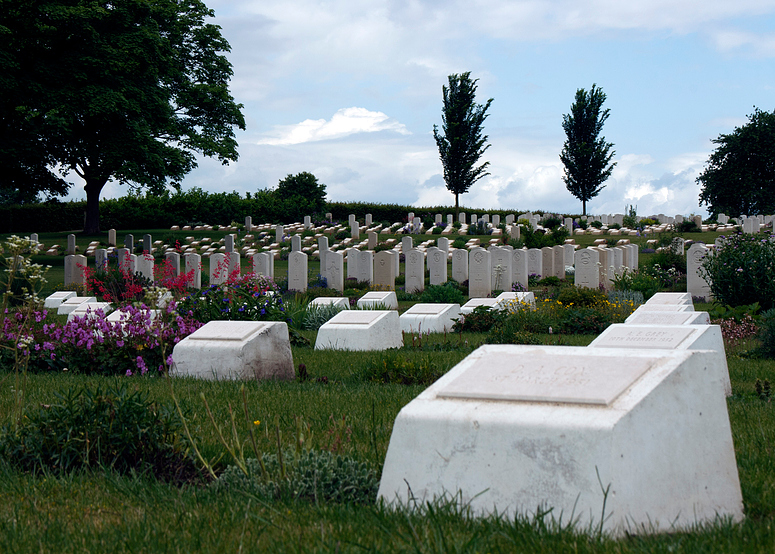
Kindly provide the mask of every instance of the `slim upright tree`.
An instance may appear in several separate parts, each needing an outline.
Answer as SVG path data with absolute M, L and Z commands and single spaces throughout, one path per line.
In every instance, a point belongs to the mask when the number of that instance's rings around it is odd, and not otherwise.
M 586 203 L 604 188 L 603 184 L 611 174 L 616 163 L 609 163 L 615 152 L 611 149 L 614 143 L 607 143 L 601 133 L 603 125 L 609 116 L 610 109 L 601 109 L 607 96 L 594 83 L 590 90 L 578 89 L 575 96 L 575 101 L 571 107 L 571 114 L 564 114 L 562 125 L 567 137 L 560 156 L 564 166 L 564 181 L 569 191 L 582 202 L 583 212 L 586 216 Z
M 478 79 L 472 80 L 468 71 L 459 75 L 455 74 L 448 76 L 448 86 L 443 86 L 442 135 L 434 124 L 433 131 L 443 167 L 446 186 L 455 196 L 456 218 L 459 213 L 459 194 L 466 193 L 475 182 L 489 174 L 486 170 L 490 162 L 485 162 L 476 167 L 477 162 L 490 145 L 486 144 L 488 137 L 483 134 L 483 123 L 487 116 L 487 111 L 493 99 L 488 99 L 484 105 L 474 103 Z

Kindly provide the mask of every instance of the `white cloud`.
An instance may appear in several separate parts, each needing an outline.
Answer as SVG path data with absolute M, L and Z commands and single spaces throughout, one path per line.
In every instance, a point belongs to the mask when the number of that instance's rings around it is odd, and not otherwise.
M 393 131 L 405 135 L 410 133 L 403 124 L 391 119 L 385 113 L 370 111 L 364 108 L 353 107 L 338 110 L 329 121 L 322 119 L 314 120 L 308 119 L 296 125 L 290 125 L 278 126 L 268 134 L 273 136 L 258 140 L 258 144 L 277 145 L 292 145 L 316 141 L 336 139 L 359 133 L 367 133 L 381 131 Z

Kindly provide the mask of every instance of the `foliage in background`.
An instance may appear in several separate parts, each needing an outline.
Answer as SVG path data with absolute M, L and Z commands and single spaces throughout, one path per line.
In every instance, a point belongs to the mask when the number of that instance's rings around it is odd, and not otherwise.
M 588 92 L 583 88 L 576 91 L 575 100 L 571 107 L 571 112 L 564 115 L 562 125 L 567 137 L 560 155 L 564 168 L 563 180 L 568 190 L 577 198 L 582 201 L 582 214 L 586 216 L 586 203 L 597 195 L 604 188 L 603 184 L 611 174 L 617 162 L 609 163 L 615 152 L 611 150 L 613 144 L 605 141 L 605 137 L 601 136 L 602 128 L 610 113 L 610 109 L 601 109 L 607 96 L 594 84 Z
M 775 150 L 775 112 L 770 113 L 755 108 L 754 113 L 749 115 L 747 123 L 734 129 L 732 133 L 722 134 L 712 141 L 716 146 L 707 163 L 706 169 L 695 179 L 701 186 L 700 205 L 707 204 L 711 217 L 723 213 L 737 217 L 742 214 L 767 214 L 775 212 L 775 189 L 772 185 L 775 180 L 775 165 L 771 162 Z
M 748 234 L 736 234 L 725 238 L 723 246 L 713 255 L 705 257 L 700 267 L 700 273 L 710 284 L 711 293 L 719 303 L 732 306 L 749 305 L 758 302 L 763 310 L 775 309 L 775 238 L 762 235 Z
M 761 341 L 761 351 L 764 356 L 770 358 L 775 358 L 775 309 L 771 309 L 762 314 L 761 320 L 759 337 Z
M 31 262 L 31 256 L 38 253 L 38 244 L 32 244 L 29 237 L 19 237 L 14 235 L 9 237 L 0 247 L 0 265 L 3 269 L 0 275 L 0 293 L 2 297 L 0 304 L 0 320 L 5 317 L 6 308 L 20 305 L 26 302 L 39 303 L 38 295 L 46 281 L 46 274 L 50 267 Z
M 181 422 L 174 407 L 156 404 L 143 392 L 127 390 L 125 385 L 116 383 L 103 389 L 74 388 L 56 393 L 53 403 L 27 409 L 23 423 L 15 430 L 7 426 L 0 431 L 0 457 L 22 470 L 38 473 L 49 472 L 60 474 L 82 469 L 97 469 L 108 468 L 119 473 L 147 472 L 159 479 L 176 482 L 198 480 L 200 475 L 181 433 Z
M 428 285 L 420 295 L 419 301 L 423 303 L 449 303 L 462 305 L 465 301 L 465 297 L 454 281 L 449 281 L 440 285 Z
M 486 171 L 489 161 L 476 166 L 480 158 L 489 147 L 487 143 L 488 137 L 483 134 L 483 124 L 493 99 L 489 99 L 483 104 L 476 104 L 475 99 L 478 79 L 470 79 L 470 71 L 459 74 L 448 75 L 448 86 L 443 86 L 442 134 L 434 124 L 433 131 L 443 168 L 443 175 L 447 187 L 455 196 L 455 220 L 459 213 L 459 195 L 466 193 L 473 184 L 488 174 Z

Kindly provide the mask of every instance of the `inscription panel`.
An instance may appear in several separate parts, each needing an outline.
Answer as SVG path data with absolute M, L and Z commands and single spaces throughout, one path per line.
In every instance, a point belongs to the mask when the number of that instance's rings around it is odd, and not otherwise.
M 363 311 L 351 310 L 340 312 L 329 321 L 330 323 L 337 324 L 367 325 L 380 318 L 383 312 L 377 311 Z
M 696 312 L 662 312 L 636 311 L 628 319 L 628 323 L 634 323 L 650 325 L 682 325 L 697 316 Z
M 544 352 L 521 353 L 519 357 L 506 353 L 493 353 L 483 357 L 439 392 L 438 397 L 447 398 L 534 402 L 570 403 L 608 406 L 640 377 L 651 368 L 653 360 L 645 358 L 630 358 L 626 360 L 601 356 L 585 356 L 580 358 L 560 357 L 549 357 Z
M 433 315 L 440 314 L 448 308 L 448 305 L 444 304 L 416 304 L 409 309 L 406 313 L 410 314 L 419 315 Z
M 656 329 L 633 328 L 626 325 L 612 327 L 595 341 L 594 347 L 628 347 L 662 349 L 675 349 L 695 331 L 690 327 L 685 327 L 669 329 Z
M 243 341 L 258 331 L 266 325 L 265 323 L 252 322 L 218 321 L 213 321 L 194 332 L 188 338 L 194 340 L 216 340 Z

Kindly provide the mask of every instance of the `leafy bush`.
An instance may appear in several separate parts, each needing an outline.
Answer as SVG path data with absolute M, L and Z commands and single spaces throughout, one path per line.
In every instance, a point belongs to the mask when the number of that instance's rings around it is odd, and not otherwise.
M 641 295 L 641 299 L 648 299 L 663 288 L 663 284 L 661 280 L 651 275 L 649 268 L 643 268 L 642 270 L 633 272 L 631 271 L 625 271 L 612 279 L 613 286 L 616 292 L 636 292 Z M 659 266 L 653 266 L 653 268 L 659 268 Z
M 216 285 L 197 291 L 182 299 L 178 307 L 179 313 L 192 317 L 202 323 L 217 320 L 290 321 L 277 285 L 270 279 L 250 273 L 229 279 L 226 283 Z
M 575 286 L 561 288 L 556 300 L 566 306 L 574 305 L 580 307 L 592 307 L 599 304 L 607 299 L 607 293 L 598 289 L 594 289 Z
M 615 229 L 617 230 L 622 228 L 623 227 L 619 224 L 617 223 L 613 223 L 606 226 L 610 229 Z
M 375 471 L 365 463 L 327 451 L 304 450 L 298 454 L 289 449 L 281 458 L 275 454 L 263 454 L 261 461 L 255 458 L 246 459 L 245 464 L 249 472 L 248 476 L 236 466 L 229 466 L 212 485 L 217 489 L 228 489 L 255 495 L 265 501 L 284 500 L 299 500 L 315 502 L 371 504 L 375 502 L 379 482 Z
M 440 285 L 428 285 L 420 296 L 420 302 L 427 303 L 449 303 L 464 304 L 464 295 L 453 281 L 448 281 Z
M 485 340 L 486 344 L 521 344 L 532 345 L 541 344 L 540 339 L 533 333 L 518 328 L 512 324 L 506 323 L 500 326 L 493 327 L 488 334 Z M 506 321 L 511 321 L 511 319 Z
M 466 246 L 466 241 L 467 240 L 462 237 L 458 237 L 453 241 L 452 246 L 453 248 L 458 249 L 464 249 Z
M 769 358 L 775 358 L 775 309 L 770 309 L 762 315 L 760 326 L 759 338 L 760 338 L 762 344 L 761 349 L 763 355 Z
M 593 222 L 589 222 L 588 225 L 597 229 L 601 229 L 603 225 L 601 221 L 591 221 Z
M 0 455 L 13 465 L 26 471 L 35 472 L 51 471 L 58 474 L 80 469 L 109 468 L 120 473 L 135 471 L 147 472 L 160 479 L 181 482 L 198 477 L 199 473 L 181 433 L 182 424 L 174 406 L 155 404 L 141 391 L 127 391 L 126 387 L 117 383 L 104 388 L 69 390 L 56 393 L 56 400 L 53 404 L 27 410 L 18 428 L 4 427 L 0 433 Z
M 351 231 L 345 230 L 343 229 L 339 231 L 334 235 L 334 239 L 340 241 L 350 237 L 351 235 Z
M 698 233 L 702 231 L 696 224 L 693 220 L 685 220 L 676 226 L 676 229 L 679 233 L 694 232 Z
M 473 311 L 468 314 L 462 315 L 453 326 L 453 332 L 487 332 L 500 321 L 504 319 L 505 315 L 503 311 L 493 310 L 486 306 L 478 306 Z
M 723 246 L 715 255 L 706 257 L 700 266 L 700 273 L 710 284 L 710 291 L 719 303 L 732 306 L 747 305 L 759 302 L 763 310 L 775 309 L 775 279 L 772 274 L 775 269 L 775 240 L 756 235 L 737 234 L 726 238 Z
M 544 219 L 540 224 L 545 228 L 553 230 L 558 227 L 564 222 L 558 217 L 553 216 L 549 216 Z

